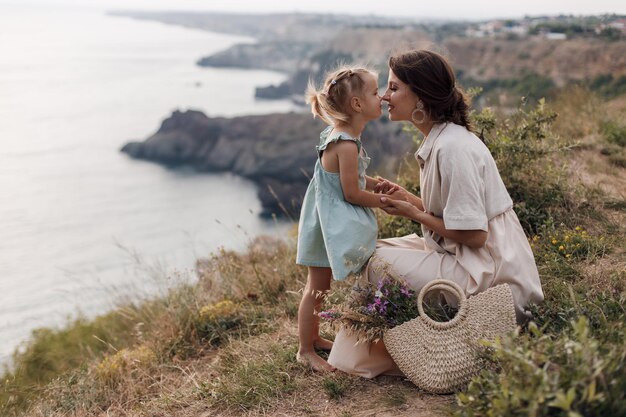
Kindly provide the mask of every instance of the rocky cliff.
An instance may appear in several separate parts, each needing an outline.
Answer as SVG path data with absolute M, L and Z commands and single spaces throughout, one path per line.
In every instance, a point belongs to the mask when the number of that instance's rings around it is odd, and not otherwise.
M 144 141 L 128 143 L 120 150 L 133 158 L 144 159 L 171 166 L 188 165 L 202 172 L 233 172 L 257 183 L 264 216 L 284 215 L 296 218 L 317 157 L 315 147 L 319 140 L 319 132 L 326 126 L 308 114 L 291 113 L 229 118 L 209 118 L 203 112 L 190 110 L 185 112 L 176 111 L 164 121 L 158 131 Z M 402 125 L 382 119 L 369 124 L 362 136 L 364 145 L 373 160 L 369 175 L 393 173 L 399 158 L 413 147 L 408 134 L 402 132 Z

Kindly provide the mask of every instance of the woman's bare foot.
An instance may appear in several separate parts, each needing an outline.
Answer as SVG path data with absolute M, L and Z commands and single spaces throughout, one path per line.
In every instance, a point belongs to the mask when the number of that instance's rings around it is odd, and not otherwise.
M 320 337 L 318 337 L 314 342 L 314 348 L 317 350 L 328 352 L 332 349 L 333 343 L 333 341 Z
M 296 360 L 300 363 L 309 367 L 314 371 L 323 373 L 336 371 L 336 369 L 329 364 L 323 359 L 314 352 L 308 352 L 302 353 L 298 352 L 296 356 Z

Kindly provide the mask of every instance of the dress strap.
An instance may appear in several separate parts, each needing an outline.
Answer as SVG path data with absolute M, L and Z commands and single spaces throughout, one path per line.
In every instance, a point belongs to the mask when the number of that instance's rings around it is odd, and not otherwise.
M 352 141 L 356 143 L 360 155 L 361 151 L 362 145 L 359 138 L 355 138 L 351 136 L 344 132 L 339 131 L 331 133 L 333 129 L 333 126 L 329 126 L 320 133 L 320 142 L 316 149 L 318 151 L 318 155 L 321 156 L 321 153 L 326 149 L 329 144 L 342 140 Z

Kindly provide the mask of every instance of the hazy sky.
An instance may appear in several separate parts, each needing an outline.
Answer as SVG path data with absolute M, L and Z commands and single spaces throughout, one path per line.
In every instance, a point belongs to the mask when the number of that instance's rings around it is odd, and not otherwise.
M 401 0 L 319 0 L 311 1 L 279 0 L 0 0 L 0 5 L 4 4 L 39 7 L 44 6 L 57 6 L 99 9 L 170 10 L 222 11 L 231 12 L 317 12 L 384 15 L 389 16 L 407 16 L 422 18 L 483 19 L 499 17 L 520 17 L 525 15 L 558 14 L 596 14 L 609 13 L 626 14 L 626 0 L 524 0 L 515 2 L 478 0 L 441 0 L 437 1 Z

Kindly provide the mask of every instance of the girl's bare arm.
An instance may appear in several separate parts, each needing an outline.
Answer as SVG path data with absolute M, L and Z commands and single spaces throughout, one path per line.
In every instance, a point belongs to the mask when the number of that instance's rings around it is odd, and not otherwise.
M 350 141 L 340 141 L 333 145 L 333 151 L 336 153 L 338 160 L 340 180 L 345 200 L 352 204 L 368 207 L 382 207 L 387 205 L 380 201 L 380 196 L 373 193 L 359 188 L 358 179 L 358 152 L 357 143 Z M 394 198 L 390 194 L 389 198 Z

